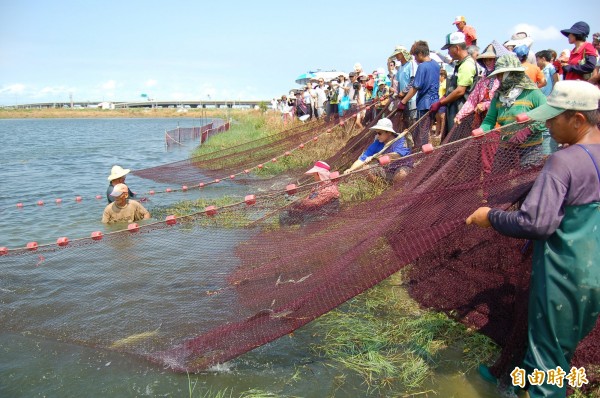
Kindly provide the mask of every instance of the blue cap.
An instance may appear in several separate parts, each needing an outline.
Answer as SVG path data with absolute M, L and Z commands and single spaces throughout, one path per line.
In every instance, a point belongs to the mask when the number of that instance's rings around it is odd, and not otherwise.
M 521 45 L 516 47 L 515 47 L 513 51 L 518 58 L 522 58 L 528 56 L 529 52 L 529 47 L 526 45 Z

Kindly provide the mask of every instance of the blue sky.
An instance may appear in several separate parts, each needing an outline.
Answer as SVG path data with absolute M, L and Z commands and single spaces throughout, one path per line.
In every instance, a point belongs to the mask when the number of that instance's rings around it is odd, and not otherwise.
M 423 2 L 379 1 L 370 3 L 362 1 L 210 1 L 96 0 L 82 1 L 0 0 L 0 106 L 38 102 L 67 101 L 71 92 L 75 101 L 138 101 L 143 92 L 159 100 L 202 100 L 208 98 L 226 100 L 266 100 L 285 93 L 297 86 L 294 81 L 298 75 L 313 69 L 350 71 L 357 61 L 368 71 L 385 66 L 386 59 L 396 45 L 410 46 L 417 39 L 427 40 L 434 50 L 444 45 L 444 36 L 456 29 L 451 23 L 456 15 L 465 15 L 468 23 L 476 28 L 480 47 L 495 39 L 504 43 L 514 31 L 528 30 L 534 38 L 533 51 L 550 48 L 558 51 L 571 47 L 559 31 L 580 20 L 588 22 L 593 32 L 600 31 L 600 6 L 594 1 L 529 1 L 479 2 L 468 1 Z M 485 2 L 485 7 L 472 7 Z

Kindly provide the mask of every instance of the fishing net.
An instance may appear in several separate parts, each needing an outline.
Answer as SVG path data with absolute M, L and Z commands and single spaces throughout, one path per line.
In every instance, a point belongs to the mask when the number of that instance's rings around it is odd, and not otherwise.
M 355 126 L 356 116 L 358 112 L 374 113 L 373 104 L 360 106 L 340 118 L 320 119 L 304 123 L 299 122 L 289 129 L 261 138 L 241 143 L 225 149 L 208 152 L 185 160 L 134 171 L 131 173 L 142 178 L 150 179 L 157 182 L 193 186 L 212 184 L 216 180 L 231 179 L 232 174 L 237 182 L 255 186 L 265 187 L 272 184 L 270 176 L 260 172 L 264 169 L 268 168 L 269 164 L 275 162 L 289 162 L 290 155 L 296 155 L 306 146 L 317 146 L 324 159 L 339 151 L 339 147 L 332 146 L 328 148 L 323 146 L 333 137 L 345 141 L 356 134 L 363 135 L 368 129 L 359 129 Z M 294 167 L 287 167 L 287 173 L 296 171 L 294 177 L 302 174 L 297 172 L 304 168 L 315 159 L 306 159 Z M 293 178 L 288 174 L 289 179 Z M 375 123 L 371 122 L 368 126 Z
M 383 181 L 399 162 L 382 165 L 371 163 L 369 169 L 337 177 L 333 182 L 340 194 L 338 201 L 313 209 L 299 207 L 319 186 L 310 182 L 291 189 L 274 190 L 248 197 L 233 198 L 227 203 L 168 220 L 105 234 L 103 239 L 86 238 L 74 240 L 64 247 L 52 245 L 11 250 L 0 258 L 0 331 L 28 332 L 76 343 L 131 353 L 177 371 L 201 371 L 292 332 L 410 264 L 410 292 L 424 306 L 449 312 L 458 319 L 495 339 L 504 349 L 493 370 L 499 375 L 520 360 L 525 339 L 528 279 L 531 261 L 524 241 L 502 237 L 492 231 L 466 226 L 464 219 L 485 201 L 489 207 L 511 209 L 529 190 L 544 162 L 544 157 L 507 143 L 500 138 L 526 128 L 527 124 L 513 124 L 479 138 L 468 137 L 473 126 L 464 121 L 448 134 L 458 138 L 428 153 L 417 152 L 399 161 L 408 173 L 405 179 L 390 185 Z M 600 348 L 597 327 L 578 350 L 572 363 L 587 368 L 590 382 L 599 381 Z M 333 160 L 341 166 L 358 153 L 372 137 L 355 135 Z M 303 126 L 290 135 L 307 133 L 313 127 Z M 296 146 L 299 137 L 285 142 Z
M 205 142 L 212 135 L 226 131 L 228 131 L 230 127 L 230 122 L 226 122 L 221 119 L 214 119 L 209 123 L 194 127 L 178 127 L 175 129 L 165 131 L 165 143 L 168 149 L 174 146 L 181 146 L 194 141 L 198 141 L 200 144 Z

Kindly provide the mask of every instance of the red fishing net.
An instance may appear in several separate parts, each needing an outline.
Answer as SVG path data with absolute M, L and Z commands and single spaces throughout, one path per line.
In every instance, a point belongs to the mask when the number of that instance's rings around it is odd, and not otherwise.
M 291 332 L 387 278 L 411 263 L 410 293 L 424 306 L 450 312 L 463 322 L 487 334 L 505 348 L 493 370 L 500 375 L 521 360 L 526 334 L 526 307 L 530 259 L 524 241 L 502 237 L 494 231 L 465 226 L 465 218 L 485 200 L 488 206 L 508 209 L 525 196 L 543 164 L 543 156 L 524 159 L 521 148 L 498 141 L 501 135 L 514 133 L 527 125 L 509 125 L 500 131 L 477 138 L 468 137 L 473 126 L 467 120 L 451 131 L 445 144 L 428 153 L 410 155 L 410 171 L 405 180 L 378 191 L 372 181 L 385 167 L 373 163 L 370 169 L 340 177 L 335 181 L 341 194 L 338 205 L 308 217 L 289 211 L 316 186 L 308 183 L 298 187 L 296 192 L 278 190 L 240 199 L 236 203 L 178 218 L 176 225 L 160 222 L 142 226 L 137 232 L 117 231 L 99 240 L 79 239 L 62 248 L 50 244 L 34 250 L 12 250 L 0 257 L 0 329 L 11 331 L 27 331 L 71 342 L 133 353 L 178 371 L 198 371 L 230 359 Z M 149 176 L 157 169 L 156 179 L 174 178 L 181 182 L 199 178 L 206 170 L 199 167 L 210 162 L 201 158 L 142 172 Z M 591 382 L 600 380 L 595 365 L 600 364 L 598 327 L 581 345 L 573 362 L 586 367 Z M 329 160 L 340 171 L 368 145 L 373 137 L 365 131 L 356 134 Z M 287 145 L 296 146 L 314 133 L 313 126 L 306 124 L 281 134 L 267 143 L 280 151 Z M 250 149 L 261 156 L 251 161 L 273 157 L 276 149 Z M 293 218 L 280 224 L 280 215 L 286 210 Z M 236 156 L 228 151 L 222 157 Z
M 200 144 L 205 142 L 211 136 L 215 134 L 227 131 L 230 127 L 230 122 L 226 122 L 221 119 L 213 119 L 210 123 L 195 127 L 178 127 L 175 129 L 165 131 L 165 143 L 167 148 L 184 145 L 194 140 Z

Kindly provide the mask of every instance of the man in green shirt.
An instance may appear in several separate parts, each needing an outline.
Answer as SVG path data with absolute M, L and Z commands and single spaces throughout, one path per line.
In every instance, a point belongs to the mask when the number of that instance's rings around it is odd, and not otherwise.
M 461 32 L 454 32 L 446 35 L 446 43 L 441 50 L 448 50 L 449 55 L 456 63 L 453 76 L 447 79 L 447 86 L 446 95 L 436 102 L 431 105 L 430 111 L 436 113 L 442 105 L 447 107 L 446 116 L 446 127 L 445 132 L 448 133 L 453 126 L 455 117 L 473 89 L 476 82 L 477 69 L 474 60 L 468 53 L 465 39 L 465 35 Z

